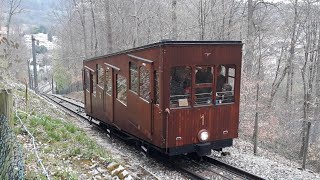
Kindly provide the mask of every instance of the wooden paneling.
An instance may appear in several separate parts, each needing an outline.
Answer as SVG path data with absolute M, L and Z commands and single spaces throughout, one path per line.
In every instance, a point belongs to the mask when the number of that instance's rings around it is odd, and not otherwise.
M 105 94 L 104 98 L 105 98 L 104 104 L 105 118 L 102 120 L 107 123 L 112 123 L 113 121 L 113 105 L 112 96 L 108 94 Z

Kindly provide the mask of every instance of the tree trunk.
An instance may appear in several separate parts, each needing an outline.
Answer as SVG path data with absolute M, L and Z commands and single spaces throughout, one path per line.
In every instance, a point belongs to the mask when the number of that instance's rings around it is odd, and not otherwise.
M 292 30 L 290 47 L 289 54 L 290 54 L 287 63 L 288 68 L 287 79 L 286 94 L 285 98 L 285 102 L 289 104 L 291 104 L 292 100 L 293 80 L 293 77 L 294 73 L 293 68 L 293 62 L 295 55 L 295 46 L 297 38 L 297 32 L 296 34 L 298 14 L 297 10 L 298 0 L 295 0 L 294 9 L 294 21 L 292 25 Z
M 88 56 L 88 51 L 87 40 L 86 23 L 86 11 L 84 6 L 84 2 L 85 1 L 81 0 L 81 7 L 82 7 L 81 11 L 77 8 L 76 8 L 79 16 L 82 28 L 83 37 L 84 41 L 84 52 L 85 50 L 84 54 L 86 59 Z M 77 7 L 78 4 L 77 4 L 76 0 L 73 0 L 74 6 L 74 7 Z
M 306 156 L 305 151 L 308 145 L 307 141 L 308 137 L 307 136 L 309 132 L 308 131 L 308 122 L 310 122 L 311 105 L 312 101 L 312 96 L 314 75 L 315 56 L 314 56 L 312 51 L 311 50 L 315 48 L 314 46 L 316 42 L 315 41 L 315 37 L 313 37 L 314 33 L 313 34 L 314 30 L 311 29 L 312 21 L 311 17 L 310 16 L 310 12 L 311 8 L 309 2 L 306 15 L 306 26 L 305 33 L 306 31 L 305 38 L 306 36 L 305 43 L 305 61 L 304 65 L 302 69 L 302 76 L 304 91 L 303 115 L 303 121 L 301 133 L 302 135 L 302 143 L 299 156 L 301 158 Z
M 315 91 L 316 89 L 315 96 L 315 104 L 316 106 L 314 112 L 314 119 L 315 121 L 313 129 L 312 137 L 311 141 L 312 143 L 317 141 L 318 139 L 319 141 L 320 133 L 320 27 L 318 30 L 318 38 L 317 53 L 318 51 L 316 69 L 317 75 L 316 73 Z
M 247 40 L 245 50 L 245 55 L 244 70 L 245 72 L 247 77 L 252 77 L 252 70 L 254 58 L 254 47 L 255 49 L 254 42 L 254 22 L 253 18 L 254 8 L 254 4 L 253 0 L 248 0 L 248 25 L 247 36 Z
M 136 0 L 134 0 L 134 8 L 135 16 L 134 14 L 135 18 L 135 33 L 134 37 L 133 46 L 134 47 L 138 46 L 138 24 L 137 9 L 137 4 Z
M 93 3 L 92 0 L 90 0 L 91 18 L 92 17 L 93 24 L 94 40 L 94 48 L 93 46 L 92 51 L 94 51 L 94 56 L 96 56 L 97 55 L 98 45 L 97 35 L 96 24 L 95 16 L 93 7 Z
M 111 16 L 110 7 L 110 0 L 105 0 L 105 7 L 106 5 L 105 9 L 106 19 L 107 37 L 107 52 L 110 53 L 113 51 L 113 47 L 112 30 Z
M 280 65 L 283 58 L 284 50 L 286 48 L 282 47 L 281 50 L 281 52 L 277 62 L 277 66 L 276 73 L 271 89 L 270 98 L 268 105 L 270 108 L 273 101 L 275 95 L 278 90 L 280 85 L 285 77 L 287 73 L 288 68 L 286 66 L 280 73 Z M 280 74 L 281 72 L 281 76 Z
M 176 10 L 177 0 L 172 0 L 172 38 L 173 40 L 177 40 L 178 36 L 177 29 L 177 19 Z
M 261 32 L 259 28 L 258 30 L 259 46 L 259 52 L 258 65 L 258 69 L 256 77 L 256 99 L 255 104 L 256 102 L 255 111 L 256 111 L 255 115 L 254 132 L 253 136 L 254 142 L 254 155 L 257 155 L 258 138 L 259 126 L 259 92 L 260 88 L 261 74 L 261 68 L 262 50 L 262 43 Z

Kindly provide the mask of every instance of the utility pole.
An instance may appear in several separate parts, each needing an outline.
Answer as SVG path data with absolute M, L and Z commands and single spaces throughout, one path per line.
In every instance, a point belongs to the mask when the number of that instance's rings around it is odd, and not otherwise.
M 174 40 L 177 40 L 178 35 L 177 34 L 177 17 L 176 12 L 177 0 L 172 0 L 172 37 L 170 37 Z
M 37 75 L 37 71 L 36 60 L 36 56 L 35 43 L 35 39 L 33 35 L 32 36 L 32 47 L 33 63 L 34 79 L 34 90 L 37 91 L 38 86 Z
M 30 60 L 27 60 L 28 72 L 28 77 L 29 85 L 29 89 L 32 89 L 32 78 L 31 80 L 32 76 L 31 78 L 30 65 Z

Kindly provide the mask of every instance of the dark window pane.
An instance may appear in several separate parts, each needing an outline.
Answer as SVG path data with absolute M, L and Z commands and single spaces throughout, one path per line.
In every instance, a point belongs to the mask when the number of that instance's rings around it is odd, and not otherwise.
M 229 67 L 227 66 L 223 66 L 226 67 L 227 71 L 224 72 L 227 72 L 226 77 L 224 75 L 224 83 L 222 84 L 222 82 L 223 81 L 219 82 L 219 80 L 218 78 L 217 81 L 217 87 L 216 100 L 216 104 L 221 104 L 230 103 L 234 102 L 234 96 L 235 78 L 235 70 L 234 65 L 232 66 L 229 65 Z M 222 85 L 221 90 L 219 92 L 218 89 L 218 83 L 221 83 L 219 86 Z M 221 74 L 220 77 L 222 77 Z M 219 75 L 218 77 L 219 79 Z
M 223 86 L 226 82 L 225 71 L 226 73 L 225 68 L 225 66 L 221 65 L 220 64 L 217 68 L 217 77 L 216 88 L 216 92 L 222 92 L 222 88 Z
M 196 84 L 207 83 L 212 83 L 213 81 L 213 68 L 211 67 L 200 66 L 196 66 L 195 72 L 196 76 Z
M 183 107 L 190 106 L 191 94 L 191 68 L 188 66 L 184 66 L 180 67 L 175 67 L 171 68 L 170 83 L 170 107 Z

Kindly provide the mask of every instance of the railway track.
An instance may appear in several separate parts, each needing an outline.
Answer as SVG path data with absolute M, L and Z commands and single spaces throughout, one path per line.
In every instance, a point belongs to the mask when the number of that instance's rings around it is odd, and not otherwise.
M 161 159 L 161 161 L 168 164 L 174 168 L 175 170 L 179 171 L 187 177 L 191 179 L 197 179 L 202 180 L 215 179 L 240 180 L 244 179 L 253 180 L 263 180 L 263 178 L 240 169 L 233 166 L 212 158 L 208 157 L 203 157 L 201 162 L 193 159 L 186 156 L 182 156 L 175 159 Z
M 250 173 L 218 160 L 207 157 L 203 157 L 201 161 L 197 161 L 193 159 L 189 158 L 185 156 L 183 158 L 182 156 L 174 160 L 170 159 L 162 159 L 161 161 L 171 166 L 178 171 L 186 175 L 188 178 L 195 179 L 205 180 L 210 179 L 247 179 L 252 180 L 256 179 L 258 180 L 262 180 L 262 178 Z M 99 122 L 94 120 L 87 117 L 84 111 L 84 105 L 71 99 L 62 97 L 57 95 L 43 93 L 42 96 L 51 101 L 52 101 L 61 106 L 70 112 L 81 118 L 86 120 L 99 126 Z
M 228 170 L 226 171 L 230 172 L 235 175 L 242 179 L 259 180 L 264 180 L 264 179 L 258 176 L 241 169 L 231 165 L 223 162 L 219 160 L 210 157 L 204 156 L 206 157 L 203 157 L 204 162 L 212 164 L 217 167 L 221 169 Z

